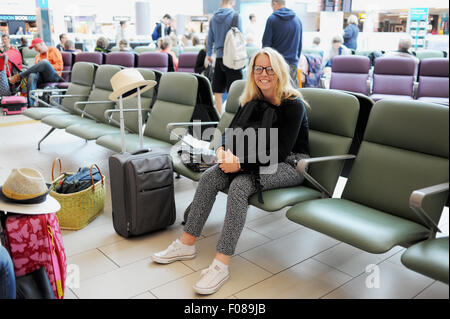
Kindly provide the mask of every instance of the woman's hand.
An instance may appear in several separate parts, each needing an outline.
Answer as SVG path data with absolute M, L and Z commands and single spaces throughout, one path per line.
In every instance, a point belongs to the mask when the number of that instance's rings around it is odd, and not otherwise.
M 220 155 L 223 157 L 219 159 L 219 157 L 218 156 L 218 161 L 220 169 L 225 173 L 234 173 L 239 172 L 241 168 L 239 160 L 239 158 L 234 155 L 229 149 L 225 152 L 222 148 L 222 152 Z

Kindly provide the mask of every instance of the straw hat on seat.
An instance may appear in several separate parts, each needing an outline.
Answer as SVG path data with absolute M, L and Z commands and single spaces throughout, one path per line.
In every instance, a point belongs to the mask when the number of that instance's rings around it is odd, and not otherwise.
M 109 99 L 113 101 L 117 101 L 121 95 L 123 99 L 127 98 L 131 98 L 137 95 L 137 88 L 141 88 L 140 89 L 141 94 L 155 86 L 158 82 L 151 80 L 145 80 L 143 76 L 137 69 L 132 68 L 128 68 L 120 71 L 113 76 L 110 81 L 114 92 L 110 94 Z
M 13 169 L 4 184 L 0 188 L 0 211 L 24 214 L 38 214 L 53 213 L 59 211 L 61 205 L 53 198 L 48 196 L 49 190 L 41 173 L 35 169 L 29 168 L 22 168 L 18 169 Z

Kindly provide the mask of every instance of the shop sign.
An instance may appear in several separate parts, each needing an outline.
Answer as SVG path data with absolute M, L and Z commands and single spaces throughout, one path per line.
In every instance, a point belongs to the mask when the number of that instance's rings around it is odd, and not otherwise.
M 36 21 L 36 16 L 34 15 L 30 16 L 26 15 L 0 15 L 0 21 Z

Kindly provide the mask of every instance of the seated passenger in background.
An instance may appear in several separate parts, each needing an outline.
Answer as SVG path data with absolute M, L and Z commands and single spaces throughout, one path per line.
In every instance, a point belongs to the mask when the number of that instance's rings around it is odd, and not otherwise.
M 314 37 L 313 40 L 312 44 L 312 48 L 316 48 L 315 49 L 319 48 L 320 43 L 321 41 L 320 37 Z
M 119 46 L 119 51 L 124 52 L 130 52 L 131 50 L 131 49 L 128 45 L 128 44 L 127 40 L 123 39 L 121 41 L 120 39 Z
M 93 50 L 96 52 L 107 53 L 111 52 L 107 49 L 109 45 L 109 41 L 106 37 L 102 36 L 98 38 L 96 42 L 96 48 Z
M 202 46 L 200 39 L 197 35 L 194 35 L 192 39 L 192 44 L 195 48 L 197 46 Z
M 341 35 L 337 35 L 332 38 L 332 43 L 330 49 L 326 52 L 325 53 L 323 61 L 323 67 L 325 68 L 330 67 L 331 69 L 332 65 L 332 60 L 335 56 L 342 55 L 351 55 L 351 53 L 350 49 L 349 49 L 343 45 L 343 38 Z
M 168 54 L 172 56 L 172 58 L 174 66 L 175 71 L 179 70 L 178 69 L 178 58 L 177 58 L 175 53 L 172 50 L 172 38 L 169 36 L 165 36 L 167 37 L 161 38 L 158 40 L 158 44 L 159 50 L 158 48 L 157 52 L 163 52 Z
M 398 50 L 394 51 L 387 52 L 384 56 L 398 56 L 410 58 L 414 60 L 415 64 L 415 74 L 417 75 L 418 70 L 418 66 L 420 62 L 418 58 L 414 56 L 411 50 L 412 44 L 412 38 L 410 35 L 406 34 L 399 39 L 398 48 Z
M 64 44 L 64 47 L 63 52 L 69 52 L 76 53 L 78 52 L 75 47 L 75 43 L 74 42 L 70 40 L 66 40 Z
M 19 82 L 22 78 L 27 79 L 28 100 L 30 106 L 34 105 L 34 100 L 29 96 L 29 91 L 37 89 L 38 84 L 49 82 L 65 82 L 60 76 L 60 73 L 63 69 L 63 59 L 60 51 L 55 47 L 48 47 L 41 38 L 34 38 L 32 44 L 28 49 L 35 49 L 38 53 L 35 58 L 35 65 L 20 73 L 9 77 L 9 82 L 12 84 Z

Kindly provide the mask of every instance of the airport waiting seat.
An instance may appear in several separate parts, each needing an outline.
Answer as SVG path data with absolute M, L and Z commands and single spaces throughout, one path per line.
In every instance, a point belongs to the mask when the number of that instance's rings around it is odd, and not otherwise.
M 349 55 L 341 55 L 333 58 L 332 63 L 332 70 L 330 84 L 330 89 L 344 90 L 367 95 L 368 91 L 368 86 L 367 82 L 369 78 L 370 61 L 368 57 Z
M 183 52 L 185 53 L 181 53 L 179 57 L 178 72 L 182 72 L 195 73 L 195 67 L 198 54 L 197 52 Z
M 374 51 L 368 50 L 356 50 L 354 53 L 354 55 L 361 56 L 369 57 L 369 55 Z
M 312 157 L 333 157 L 333 161 L 311 165 L 308 173 L 323 185 L 320 189 L 305 180 L 304 184 L 297 186 L 263 191 L 264 203 L 258 202 L 258 194 L 252 195 L 249 200 L 250 204 L 263 210 L 273 212 L 300 202 L 332 196 L 344 163 L 344 159 L 354 157 L 347 154 L 350 148 L 357 121 L 359 109 L 358 100 L 353 95 L 334 90 L 326 90 L 314 88 L 305 88 L 299 90 L 312 109 L 309 114 L 309 132 L 310 152 Z M 235 94 L 236 102 L 232 104 L 238 108 L 239 104 L 238 100 L 240 95 L 236 90 Z M 223 126 L 218 128 L 223 131 L 229 125 L 224 122 Z M 190 177 L 184 170 L 179 174 Z M 194 180 L 199 180 L 201 176 L 199 172 Z M 215 140 L 210 143 L 216 148 Z M 238 89 L 244 89 L 244 85 L 241 85 Z M 232 119 L 229 113 L 227 119 Z M 179 169 L 178 165 L 173 167 Z
M 87 140 L 94 140 L 104 135 L 120 133 L 119 113 L 117 112 L 120 104 L 116 103 L 115 110 L 107 110 L 108 113 L 105 118 L 111 122 L 105 123 L 77 123 L 66 128 L 66 132 L 84 139 Z M 124 109 L 131 110 L 137 110 L 132 112 L 128 111 L 124 112 L 124 123 L 127 130 L 134 133 L 138 133 L 139 132 L 137 107 L 138 97 L 124 100 L 123 103 Z M 145 92 L 141 96 L 142 114 L 143 124 L 146 121 L 154 96 L 155 89 L 153 88 Z M 146 69 L 136 69 L 141 73 L 145 80 L 155 80 L 155 74 L 152 70 Z
M 198 80 L 194 74 L 170 72 L 162 75 L 158 88 L 157 98 L 153 106 L 145 126 L 143 142 L 145 148 L 164 148 L 168 149 L 174 145 L 178 140 L 171 138 L 167 130 L 167 125 L 171 122 L 188 122 L 191 118 L 196 104 L 198 89 Z M 122 150 L 120 134 L 110 134 L 101 137 L 96 140 L 97 144 L 117 152 Z M 139 135 L 127 133 L 125 137 L 126 150 L 130 153 L 139 149 Z
M 445 58 L 428 58 L 421 61 L 419 68 L 419 77 L 417 93 L 417 99 L 422 101 L 438 103 L 449 105 L 449 59 Z
M 435 236 L 438 222 L 448 195 L 449 153 L 449 109 L 445 106 L 417 101 L 382 100 L 377 102 L 372 109 L 364 138 L 346 184 L 341 198 L 322 199 L 300 203 L 289 209 L 286 215 L 292 221 L 370 253 L 381 254 L 398 245 L 406 247 L 423 240 Z M 434 185 L 441 190 L 434 195 L 426 198 L 427 214 L 421 213 L 412 199 L 417 198 L 413 190 L 425 193 L 424 189 Z M 444 182 L 448 187 L 441 187 Z
M 263 191 L 264 204 L 259 203 L 257 194 L 252 195 L 249 200 L 250 204 L 263 210 L 273 212 L 300 202 L 332 196 L 344 164 L 344 159 L 355 157 L 348 154 L 353 139 L 359 111 L 359 104 L 357 98 L 349 94 L 335 90 L 326 90 L 315 88 L 303 88 L 299 90 L 302 94 L 306 102 L 310 105 L 311 109 L 308 115 L 309 121 L 309 136 L 310 154 L 312 158 L 325 157 L 331 157 L 335 160 L 310 165 L 307 173 L 322 185 L 321 189 L 306 180 L 302 185 L 292 187 Z
M 231 122 L 238 109 L 240 105 L 239 98 L 243 91 L 245 86 L 246 80 L 237 80 L 232 83 L 227 99 L 225 110 L 220 119 L 216 124 L 216 127 L 222 135 Z M 193 171 L 188 168 L 182 163 L 180 158 L 177 152 L 178 152 L 179 147 L 175 147 L 171 149 L 171 155 L 173 163 L 174 171 L 181 175 L 186 177 L 197 182 L 200 178 L 202 173 Z M 210 149 L 214 149 L 219 146 L 218 143 L 221 143 L 221 135 L 220 138 L 213 138 L 210 144 Z M 170 123 L 168 128 L 171 129 L 170 125 L 177 124 L 179 123 Z
M 373 78 L 373 88 L 371 97 L 375 102 L 382 99 L 392 99 L 413 100 L 413 92 L 415 72 L 415 63 L 413 59 L 405 57 L 392 56 L 394 57 L 381 57 L 376 59 L 375 62 Z
M 28 67 L 30 67 L 34 65 L 35 63 L 35 58 L 37 54 L 38 54 L 36 50 L 32 49 L 30 49 L 26 46 L 27 47 L 22 48 L 22 55 L 24 64 Z
M 111 52 L 107 54 L 106 53 L 105 64 L 122 66 L 126 68 L 133 68 L 135 65 L 135 54 L 132 52 Z
M 87 101 L 81 101 L 74 104 L 74 114 L 60 115 L 52 115 L 42 118 L 41 122 L 52 127 L 51 132 L 55 129 L 65 129 L 70 126 L 75 124 L 94 123 L 98 122 L 103 123 L 109 122 L 105 119 L 104 114 L 105 110 L 114 108 L 115 103 L 109 100 L 109 96 L 113 91 L 110 81 L 113 75 L 120 71 L 122 67 L 114 65 L 106 65 L 106 64 L 98 67 L 95 75 L 94 86 L 88 97 Z M 44 138 L 48 136 L 47 134 Z
M 61 76 L 66 82 L 70 82 L 71 74 L 70 70 L 71 72 L 74 62 L 74 54 L 71 52 L 61 52 L 63 59 L 63 71 Z
M 64 95 L 59 96 L 62 98 L 61 105 L 54 105 L 52 102 L 52 107 L 33 107 L 26 110 L 23 114 L 26 116 L 36 120 L 40 120 L 46 116 L 55 115 L 60 115 L 75 114 L 74 105 L 77 102 L 87 100 L 88 97 L 93 85 L 96 70 L 98 65 L 86 62 L 78 62 L 73 67 L 71 81 Z
M 148 68 L 159 71 L 164 73 L 168 72 L 169 62 L 168 55 L 164 53 L 158 52 L 145 52 L 140 54 L 139 53 L 138 58 L 137 67 L 142 68 Z
M 444 51 L 436 50 L 419 50 L 414 52 L 416 57 L 420 60 L 431 58 L 445 58 L 445 54 Z
M 93 63 L 99 65 L 103 64 L 104 58 L 104 57 L 103 53 L 99 52 L 80 52 L 75 55 L 75 63 L 80 62 L 88 62 Z
M 147 52 L 155 52 L 156 50 L 156 48 L 153 48 L 149 46 L 136 46 L 134 49 L 134 53 L 135 51 L 138 55 L 139 54 Z
M 442 238 L 432 239 L 421 242 L 410 247 L 401 255 L 401 262 L 408 268 L 419 273 L 444 283 L 449 284 L 449 237 Z
M 182 53 L 193 52 L 197 52 L 197 53 L 203 49 L 205 47 L 203 46 L 190 46 L 188 47 L 184 47 L 182 51 Z
M 323 59 L 324 51 L 323 49 L 315 48 L 304 48 L 306 49 L 302 49 L 301 53 L 304 54 L 309 54 L 321 56 Z

